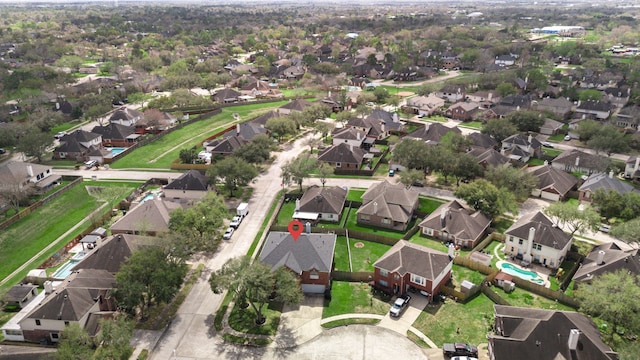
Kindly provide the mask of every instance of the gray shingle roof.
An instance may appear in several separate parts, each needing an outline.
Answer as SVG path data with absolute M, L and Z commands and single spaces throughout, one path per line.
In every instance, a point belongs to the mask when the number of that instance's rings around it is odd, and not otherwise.
M 174 180 L 165 186 L 165 189 L 187 190 L 206 191 L 208 190 L 208 177 L 204 174 L 199 171 L 195 170 L 189 170 L 178 178 Z
M 374 215 L 405 223 L 410 220 L 414 209 L 418 201 L 418 193 L 412 189 L 407 189 L 401 184 L 392 184 L 385 180 L 372 186 L 363 194 L 362 199 L 363 205 L 358 209 L 357 214 Z
M 392 272 L 396 272 L 403 276 L 408 273 L 414 274 L 425 278 L 425 279 L 433 281 L 444 271 L 452 260 L 443 252 L 409 242 L 405 240 L 399 240 L 396 244 L 374 263 L 374 267 Z
M 313 105 L 314 104 L 304 99 L 296 99 L 286 104 L 281 106 L 280 109 L 285 109 L 293 111 L 297 111 L 301 112 L 306 108 Z
M 483 134 L 479 132 L 475 132 L 469 135 L 468 134 L 467 139 L 472 141 L 473 145 L 474 146 L 482 148 L 493 148 L 497 146 L 498 145 L 497 141 L 487 134 Z
M 256 136 L 260 134 L 266 134 L 267 130 L 259 124 L 250 122 L 246 122 L 241 124 L 237 124 L 235 129 L 227 132 L 223 135 L 225 139 L 226 138 L 237 136 L 239 136 L 249 141 L 251 140 Z
M 633 249 L 627 245 L 619 245 L 615 242 L 612 242 L 597 246 L 593 249 L 585 259 L 574 275 L 573 280 L 579 282 L 591 281 L 594 277 L 606 273 L 614 272 L 620 270 L 624 270 L 629 272 L 634 275 L 640 275 L 640 260 L 638 256 L 638 249 Z M 599 264 L 597 262 L 599 251 L 604 251 L 603 263 Z
M 147 246 L 152 246 L 156 238 L 151 237 L 127 234 L 117 234 L 106 239 L 95 249 L 87 254 L 79 263 L 74 266 L 73 270 L 92 269 L 105 270 L 113 274 L 117 273 L 120 269 L 121 265 L 131 256 L 133 252 L 141 249 Z
M 610 161 L 606 158 L 600 155 L 597 155 L 586 153 L 577 149 L 570 149 L 565 151 L 552 160 L 555 165 L 557 163 L 574 167 L 577 159 L 579 167 L 596 171 L 602 171 L 606 170 L 609 165 Z
M 538 183 L 537 188 L 542 190 L 547 189 L 553 189 L 563 196 L 569 192 L 576 185 L 578 181 L 576 177 L 561 170 L 555 168 L 550 165 L 542 165 L 538 166 L 530 167 L 526 170 L 538 179 Z
M 580 186 L 579 191 L 589 191 L 593 192 L 598 189 L 602 189 L 606 191 L 612 190 L 621 194 L 625 194 L 631 192 L 639 192 L 633 186 L 624 182 L 620 180 L 616 177 L 610 177 L 606 174 L 602 173 L 597 173 L 590 175 L 588 179 Z
M 300 200 L 300 206 L 299 211 L 305 212 L 341 214 L 343 209 L 347 194 L 347 190 L 337 186 L 335 187 L 321 187 L 314 185 L 308 188 Z
M 127 137 L 135 132 L 135 128 L 133 127 L 122 125 L 118 123 L 110 123 L 105 126 L 95 126 L 90 132 L 101 135 L 103 139 L 114 140 L 119 140 L 124 141 Z
M 446 135 L 447 133 L 452 132 L 457 134 L 461 134 L 461 130 L 456 127 L 451 128 L 439 123 L 431 123 L 423 126 L 406 135 L 404 138 L 414 139 L 418 139 L 427 142 L 432 142 L 439 143 L 442 137 Z
M 0 167 L 0 184 L 15 184 L 19 183 L 21 184 L 30 177 L 28 174 L 28 167 L 31 166 L 34 175 L 42 173 L 46 173 L 47 171 L 51 172 L 53 168 L 51 166 L 15 161 L 10 161 Z
M 600 333 L 594 323 L 585 315 L 575 312 L 546 310 L 499 305 L 494 305 L 495 312 L 496 334 L 490 336 L 491 347 L 494 359 L 510 359 L 529 360 L 552 359 L 609 360 L 618 359 L 610 347 L 603 343 Z M 577 349 L 573 351 L 569 349 L 568 340 L 571 329 L 578 329 L 580 333 Z
M 507 235 L 522 239 L 528 239 L 530 228 L 535 228 L 534 238 L 534 242 L 543 245 L 559 250 L 564 248 L 571 240 L 572 236 L 566 233 L 561 229 L 555 226 L 552 221 L 541 212 L 538 212 L 530 217 L 523 217 L 510 227 L 504 234 Z
M 509 158 L 492 148 L 481 148 L 477 147 L 470 150 L 470 151 L 466 153 L 478 159 L 478 164 L 484 164 L 492 166 L 498 166 L 503 165 L 509 163 Z
M 343 143 L 338 144 L 340 145 L 332 146 L 328 148 L 318 155 L 318 161 L 330 162 L 334 163 L 337 162 L 353 164 L 361 164 L 363 160 L 365 152 L 364 150 L 358 147 L 351 147 L 347 144 Z
M 114 223 L 111 227 L 111 232 L 138 232 L 149 231 L 160 232 L 167 231 L 170 216 L 169 212 L 182 206 L 180 204 L 168 201 L 158 200 L 148 200 L 131 209 L 127 214 Z
M 315 270 L 323 272 L 330 272 L 332 269 L 333 257 L 336 240 L 336 234 L 302 233 L 295 242 L 292 236 L 289 232 L 270 232 L 265 240 L 264 246 L 260 254 L 260 261 L 270 266 L 275 269 L 281 266 L 285 266 L 299 275 L 304 271 Z
M 472 213 L 455 200 L 441 206 L 435 211 L 425 218 L 419 225 L 422 228 L 428 228 L 448 233 L 455 236 L 458 240 L 470 240 L 474 241 L 480 237 L 486 230 L 489 226 L 492 219 L 481 212 L 477 211 Z M 445 217 L 441 216 L 444 211 Z

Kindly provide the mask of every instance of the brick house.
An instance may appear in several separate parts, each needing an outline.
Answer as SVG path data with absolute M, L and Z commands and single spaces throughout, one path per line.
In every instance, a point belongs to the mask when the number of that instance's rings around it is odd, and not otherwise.
M 468 210 L 457 201 L 454 200 L 440 207 L 424 219 L 419 225 L 423 235 L 434 237 L 443 241 L 452 241 L 457 245 L 472 249 L 486 234 L 491 223 L 491 218 L 479 211 L 473 212 Z
M 362 205 L 357 211 L 357 223 L 402 231 L 406 230 L 408 224 L 412 218 L 413 212 L 418 207 L 418 193 L 412 189 L 406 189 L 404 185 L 400 184 L 392 184 L 385 180 L 370 187 L 362 196 Z

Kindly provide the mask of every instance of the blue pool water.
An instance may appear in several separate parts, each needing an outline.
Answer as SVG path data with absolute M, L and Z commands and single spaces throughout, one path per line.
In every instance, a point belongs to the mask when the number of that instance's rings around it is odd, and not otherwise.
M 111 150 L 112 156 L 115 156 L 125 151 L 127 149 L 123 147 L 112 147 L 110 148 Z
M 155 191 L 153 191 L 146 195 L 145 196 L 145 197 L 140 200 L 140 203 L 142 203 L 148 200 L 152 200 L 154 197 L 155 194 L 159 199 L 162 195 L 162 192 Z
M 57 279 L 64 279 L 70 275 L 74 266 L 87 254 L 84 252 L 79 252 L 74 255 L 71 259 L 61 266 L 52 276 L 52 278 Z
M 544 284 L 544 280 L 538 276 L 536 272 L 524 270 L 517 267 L 509 263 L 503 262 L 500 266 L 504 272 L 510 275 L 519 277 L 526 280 L 542 285 Z

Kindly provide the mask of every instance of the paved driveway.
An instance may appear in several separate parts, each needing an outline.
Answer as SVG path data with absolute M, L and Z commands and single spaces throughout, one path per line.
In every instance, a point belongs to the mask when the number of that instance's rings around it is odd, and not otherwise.
M 306 295 L 301 304 L 293 306 L 286 305 L 283 310 L 276 338 L 272 346 L 279 347 L 291 347 L 295 342 L 302 343 L 309 341 L 322 333 L 322 328 L 320 323 L 322 316 L 324 297 L 321 295 L 312 296 Z
M 418 293 L 409 293 L 411 299 L 409 306 L 399 318 L 392 317 L 388 314 L 382 319 L 378 326 L 384 327 L 394 331 L 401 335 L 405 335 L 411 326 L 416 320 L 428 303 L 428 299 L 424 296 Z

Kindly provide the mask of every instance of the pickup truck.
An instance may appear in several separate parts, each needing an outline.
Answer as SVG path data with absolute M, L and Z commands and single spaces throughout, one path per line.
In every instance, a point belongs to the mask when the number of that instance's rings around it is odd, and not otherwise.
M 408 295 L 404 295 L 402 296 L 397 298 L 390 310 L 390 316 L 395 317 L 399 317 L 404 311 L 408 307 L 411 297 Z
M 456 343 L 443 344 L 443 354 L 448 357 L 457 356 L 468 356 L 477 357 L 478 353 L 477 347 L 466 343 L 458 342 Z
M 236 215 L 238 216 L 234 216 L 231 221 L 229 226 L 235 229 L 237 229 L 242 221 L 243 217 L 244 216 L 242 216 Z

